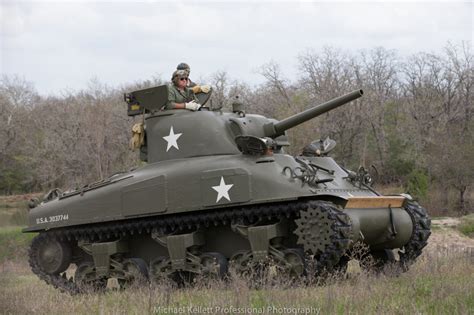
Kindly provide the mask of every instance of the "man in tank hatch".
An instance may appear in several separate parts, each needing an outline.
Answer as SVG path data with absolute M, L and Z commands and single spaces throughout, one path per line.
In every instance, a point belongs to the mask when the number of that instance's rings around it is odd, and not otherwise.
M 194 111 L 198 110 L 201 106 L 198 101 L 192 89 L 188 88 L 188 72 L 184 70 L 177 70 L 173 72 L 171 80 L 172 81 L 168 89 L 168 100 L 165 109 L 186 109 Z
M 195 94 L 200 93 L 209 93 L 210 89 L 211 89 L 210 85 L 198 85 L 189 79 L 188 82 L 188 87 L 190 87 L 193 91 Z M 190 66 L 186 63 L 183 62 L 179 64 L 178 63 L 177 70 L 183 70 L 187 72 L 189 78 L 190 72 Z

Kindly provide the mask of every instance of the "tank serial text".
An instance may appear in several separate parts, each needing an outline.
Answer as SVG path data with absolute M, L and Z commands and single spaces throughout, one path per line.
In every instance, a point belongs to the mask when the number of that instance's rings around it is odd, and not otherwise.
M 59 214 L 61 215 L 57 215 L 46 217 L 37 218 L 36 220 L 36 224 L 52 223 L 53 222 L 65 221 L 68 220 L 68 214 Z

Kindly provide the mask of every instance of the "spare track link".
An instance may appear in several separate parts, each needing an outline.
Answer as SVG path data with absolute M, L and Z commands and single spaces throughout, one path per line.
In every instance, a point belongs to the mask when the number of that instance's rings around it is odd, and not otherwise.
M 405 207 L 405 209 L 411 217 L 413 224 L 413 232 L 411 237 L 408 243 L 403 247 L 404 251 L 399 253 L 401 266 L 404 271 L 408 270 L 408 268 L 422 252 L 422 249 L 427 245 L 429 236 L 431 235 L 431 221 L 425 209 L 417 203 L 413 201 L 409 201 Z
M 165 215 L 158 217 L 151 217 L 115 222 L 92 224 L 83 226 L 60 228 L 42 232 L 34 238 L 29 251 L 29 260 L 32 270 L 38 277 L 59 290 L 73 294 L 82 292 L 71 279 L 67 279 L 64 273 L 56 275 L 48 274 L 41 270 L 35 258 L 35 253 L 39 243 L 49 236 L 60 240 L 77 241 L 81 240 L 96 241 L 103 241 L 130 235 L 151 233 L 152 229 L 158 229 L 163 233 L 167 234 L 175 231 L 190 230 L 204 227 L 228 225 L 235 222 L 240 222 L 244 219 L 251 223 L 263 218 L 267 219 L 290 218 L 296 219 L 300 216 L 300 212 L 309 208 L 328 207 L 328 202 L 314 200 L 279 203 L 265 204 L 244 207 L 228 208 L 172 215 Z M 334 246 L 329 246 L 318 258 L 318 265 L 327 269 L 335 265 L 343 254 L 349 241 L 338 231 L 341 224 L 337 223 L 332 227 L 336 229 Z M 344 213 L 332 206 L 332 215 L 339 219 Z M 335 220 L 350 224 L 346 221 Z

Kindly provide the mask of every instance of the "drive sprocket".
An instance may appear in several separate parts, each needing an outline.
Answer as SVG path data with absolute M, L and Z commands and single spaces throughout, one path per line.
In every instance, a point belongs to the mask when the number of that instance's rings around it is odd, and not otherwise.
M 325 201 L 311 201 L 306 209 L 300 210 L 299 218 L 295 220 L 297 227 L 294 232 L 298 238 L 297 243 L 303 245 L 304 251 L 316 260 L 316 272 L 329 271 L 333 269 L 344 255 L 349 248 L 351 243 L 352 228 L 349 216 L 339 209 L 335 204 Z

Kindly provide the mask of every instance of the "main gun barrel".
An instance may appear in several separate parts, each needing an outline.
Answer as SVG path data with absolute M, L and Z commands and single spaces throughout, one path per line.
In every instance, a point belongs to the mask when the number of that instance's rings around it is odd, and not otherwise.
M 322 114 L 336 108 L 360 97 L 363 95 L 363 90 L 360 89 L 339 97 L 333 99 L 329 101 L 311 108 L 287 118 L 280 121 L 276 123 L 265 126 L 265 132 L 266 136 L 271 137 L 275 137 L 283 134 L 287 130 L 295 126 L 305 122 Z

